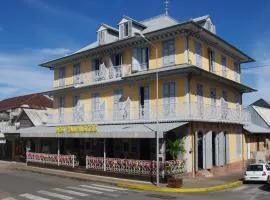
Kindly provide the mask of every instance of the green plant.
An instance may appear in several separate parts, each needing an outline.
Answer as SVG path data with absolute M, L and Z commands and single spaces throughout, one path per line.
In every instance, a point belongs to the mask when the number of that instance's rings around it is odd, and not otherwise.
M 177 139 L 173 141 L 172 140 L 168 140 L 168 147 L 167 151 L 173 159 L 174 160 L 176 160 L 178 155 L 181 154 L 183 154 L 185 152 L 184 143 L 182 139 Z

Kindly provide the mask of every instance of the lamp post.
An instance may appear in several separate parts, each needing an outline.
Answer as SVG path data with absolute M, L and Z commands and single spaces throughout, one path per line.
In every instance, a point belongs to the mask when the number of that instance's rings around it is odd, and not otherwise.
M 159 84 L 159 75 L 157 71 L 156 73 L 156 186 L 159 186 L 159 150 L 159 117 L 158 119 L 159 113 L 159 88 L 158 90 Z M 155 54 L 156 68 L 158 65 L 158 50 L 157 46 L 145 37 L 142 33 L 136 31 L 135 36 L 138 36 L 145 40 L 145 41 L 155 48 Z

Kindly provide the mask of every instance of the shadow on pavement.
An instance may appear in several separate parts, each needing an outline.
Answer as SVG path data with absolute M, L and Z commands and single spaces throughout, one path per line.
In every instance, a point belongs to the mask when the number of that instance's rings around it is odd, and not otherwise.
M 270 192 L 270 184 L 267 184 L 260 186 L 259 189 L 266 192 Z

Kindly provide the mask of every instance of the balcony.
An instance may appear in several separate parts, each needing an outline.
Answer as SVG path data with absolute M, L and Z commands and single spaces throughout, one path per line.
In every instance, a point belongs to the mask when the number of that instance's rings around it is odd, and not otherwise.
M 73 112 L 65 112 L 63 115 L 62 111 L 58 113 L 58 110 L 54 110 L 50 117 L 49 124 L 67 124 L 90 123 L 95 123 L 99 124 L 106 123 L 131 123 L 152 122 L 156 122 L 156 106 L 152 104 L 152 105 L 147 107 L 138 105 L 138 102 L 132 102 L 129 100 L 121 103 L 121 106 L 116 109 L 106 109 L 105 103 L 100 105 L 100 107 L 94 110 L 87 112 L 84 109 L 85 105 L 81 105 L 81 108 L 77 109 L 73 109 Z M 196 102 L 190 103 L 159 104 L 158 109 L 158 119 L 160 122 L 173 121 L 195 121 L 210 122 L 233 123 L 243 124 L 250 121 L 250 117 L 249 113 L 247 109 L 235 108 L 229 108 L 225 106 L 214 105 L 200 104 Z M 78 116 L 81 119 L 75 118 L 71 116 Z

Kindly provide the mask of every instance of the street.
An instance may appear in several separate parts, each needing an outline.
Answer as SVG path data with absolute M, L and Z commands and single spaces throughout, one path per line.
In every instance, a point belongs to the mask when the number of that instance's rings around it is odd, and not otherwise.
M 115 199 L 122 200 L 126 199 L 133 200 L 138 199 L 142 200 L 147 199 L 158 200 L 175 199 L 196 200 L 194 199 L 207 200 L 212 199 L 225 200 L 229 199 L 234 200 L 269 200 L 270 190 L 269 186 L 261 184 L 246 184 L 239 187 L 217 192 L 201 193 L 188 194 L 164 193 L 147 192 L 121 188 L 99 183 L 82 181 L 71 179 L 28 172 L 22 171 L 12 171 L 4 169 L 0 169 L 0 199 L 11 200 L 25 200 L 29 199 L 38 200 L 47 200 L 60 199 L 64 200 L 81 199 L 81 200 L 88 199 Z

